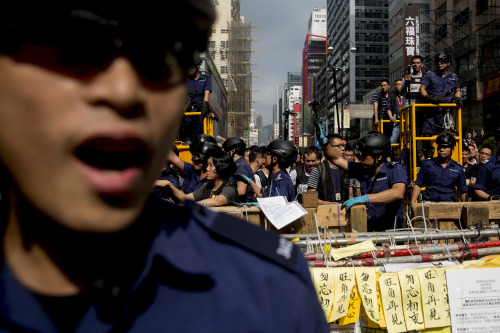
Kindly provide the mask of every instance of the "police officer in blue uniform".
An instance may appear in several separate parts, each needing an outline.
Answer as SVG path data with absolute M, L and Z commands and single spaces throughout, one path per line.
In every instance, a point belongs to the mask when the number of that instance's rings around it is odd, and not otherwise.
M 412 191 L 411 202 L 416 202 L 422 187 L 426 188 L 423 194 L 424 200 L 433 202 L 452 201 L 456 201 L 455 193 L 455 189 L 461 190 L 461 201 L 466 201 L 467 195 L 467 190 L 465 174 L 462 166 L 451 158 L 456 142 L 455 137 L 450 133 L 442 133 L 435 139 L 438 146 L 438 156 L 434 158 L 427 160 L 422 164 Z
M 190 151 L 192 155 L 192 164 L 184 161 L 172 152 L 169 153 L 169 158 L 172 163 L 181 173 L 183 180 L 182 184 L 180 188 L 185 194 L 191 193 L 200 188 L 206 183 L 206 176 L 204 171 L 208 157 L 203 152 L 206 143 L 216 144 L 216 139 L 208 135 L 200 135 L 202 136 L 197 136 L 190 147 Z
M 389 156 L 391 149 L 390 141 L 386 136 L 378 132 L 372 132 L 359 140 L 354 144 L 354 148 L 360 152 L 360 163 L 346 161 L 338 153 L 333 158 L 333 163 L 344 170 L 348 170 L 350 178 L 355 178 L 359 180 L 362 196 L 358 197 L 352 198 L 344 202 L 343 206 L 348 210 L 354 205 L 359 204 L 366 204 L 367 210 L 367 227 L 368 231 L 383 231 L 394 227 L 394 225 L 401 226 L 403 219 L 403 199 L 407 184 L 407 171 L 398 163 L 387 162 L 387 156 Z
M 209 114 L 209 103 L 208 103 L 212 89 L 212 82 L 210 76 L 200 73 L 201 59 L 198 59 L 194 68 L 189 71 L 187 104 L 190 104 L 185 112 L 201 112 L 201 115 L 192 115 L 184 117 L 183 125 L 181 127 L 180 136 L 180 140 L 190 145 L 194 135 L 203 133 L 203 117 Z
M 238 137 L 233 137 L 227 139 L 223 144 L 224 151 L 230 154 L 235 162 L 237 169 L 237 173 L 245 176 L 254 181 L 255 181 L 254 173 L 252 169 L 248 163 L 244 158 L 244 154 L 246 146 L 244 140 Z M 237 188 L 240 202 L 244 203 L 249 202 L 255 202 L 255 197 L 253 189 L 249 186 L 247 182 L 240 177 L 237 178 L 233 177 L 232 180 L 234 184 Z
M 268 181 L 267 186 L 263 188 L 259 188 L 255 181 L 251 180 L 247 177 L 243 177 L 239 176 L 251 186 L 255 192 L 257 197 L 262 197 L 285 196 L 289 202 L 295 201 L 295 188 L 289 175 L 285 170 L 295 162 L 298 152 L 292 142 L 278 139 L 273 141 L 267 146 L 266 167 L 271 172 Z
M 478 200 L 487 201 L 496 200 L 500 200 L 500 150 L 497 150 L 497 155 L 492 158 L 483 165 L 480 169 L 476 178 L 476 182 L 474 186 L 474 195 Z
M 0 24 L 2 43 L 0 47 L 0 123 L 5 125 L 0 133 L 1 218 L 0 293 L 0 332 L 329 332 L 304 258 L 291 243 L 241 220 L 211 212 L 193 203 L 178 207 L 159 200 L 152 192 L 152 184 L 174 139 L 179 122 L 186 92 L 185 79 L 196 54 L 205 50 L 215 13 L 210 0 L 180 0 L 144 4 L 121 2 L 79 2 L 63 2 L 53 6 L 37 2 L 8 2 L 2 5 Z
M 436 70 L 427 72 L 422 78 L 420 88 L 420 94 L 425 101 L 432 104 L 449 103 L 455 103 L 461 108 L 463 104 L 461 95 L 459 79 L 457 75 L 448 71 L 451 61 L 450 56 L 444 52 L 438 52 L 435 57 L 435 62 Z M 449 108 L 424 108 L 423 112 L 422 135 L 434 135 L 443 132 L 445 128 L 445 115 L 449 112 Z

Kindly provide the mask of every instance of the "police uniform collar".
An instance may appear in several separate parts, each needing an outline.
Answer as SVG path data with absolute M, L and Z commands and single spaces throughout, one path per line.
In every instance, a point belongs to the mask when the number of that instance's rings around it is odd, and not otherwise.
M 161 202 L 161 214 L 162 226 L 159 233 L 153 242 L 148 258 L 145 270 L 147 272 L 153 263 L 155 256 L 158 256 L 164 259 L 171 265 L 183 273 L 196 275 L 205 274 L 209 274 L 213 271 L 213 267 L 208 264 L 208 260 L 205 259 L 205 255 L 196 244 L 192 234 L 189 231 L 188 219 L 190 210 L 194 218 L 208 218 L 200 213 L 199 208 L 202 207 L 191 202 L 187 201 L 185 207 L 180 207 L 167 203 Z M 173 212 L 173 210 L 178 210 L 178 212 Z M 164 213 L 168 212 L 168 216 Z

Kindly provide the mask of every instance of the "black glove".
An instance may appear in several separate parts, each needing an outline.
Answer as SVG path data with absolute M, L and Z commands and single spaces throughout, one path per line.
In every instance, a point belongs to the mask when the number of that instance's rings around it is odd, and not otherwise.
M 235 175 L 235 179 L 238 181 L 244 182 L 245 184 L 249 184 L 251 180 L 250 178 L 240 173 L 236 173 Z
M 500 200 L 500 196 L 489 196 L 488 199 L 488 201 L 496 200 Z
M 200 111 L 202 116 L 204 117 L 209 114 L 209 103 L 206 101 L 202 101 L 204 102 L 200 102 Z
M 434 104 L 438 104 L 440 103 L 437 97 L 432 97 L 434 96 L 427 95 L 426 97 L 426 101 L 429 103 Z
M 461 97 L 454 97 L 453 100 L 453 102 L 457 104 L 457 106 L 461 107 L 463 106 L 463 102 Z

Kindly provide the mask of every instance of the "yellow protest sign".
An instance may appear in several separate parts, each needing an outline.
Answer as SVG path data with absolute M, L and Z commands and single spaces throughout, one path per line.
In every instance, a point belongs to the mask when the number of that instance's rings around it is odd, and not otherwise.
M 333 305 L 334 297 L 334 273 L 333 268 L 312 268 L 313 283 L 315 287 L 318 297 L 321 306 L 325 314 L 325 318 L 328 318 Z
M 422 310 L 422 306 L 419 277 L 417 270 L 413 269 L 398 272 L 399 281 L 401 286 L 403 310 L 406 324 L 408 330 L 420 330 L 425 328 Z
M 381 275 L 379 282 L 382 298 L 382 302 L 388 333 L 394 333 L 405 332 L 407 331 L 402 307 L 401 292 L 397 273 L 386 273 Z
M 376 271 L 374 267 L 355 267 L 356 280 L 358 285 L 358 291 L 359 291 L 363 306 L 366 312 L 369 319 L 380 325 L 380 321 L 377 309 L 376 278 Z
M 451 325 L 449 314 L 449 307 L 448 303 L 447 290 L 442 287 L 446 286 L 445 269 L 429 268 L 418 270 L 418 274 L 421 287 L 422 305 L 425 327 L 430 328 L 442 327 Z
M 354 323 L 358 321 L 359 319 L 360 312 L 361 306 L 361 299 L 358 290 L 357 284 L 354 284 L 353 288 L 351 292 L 349 302 L 347 314 L 346 316 L 340 319 L 339 324 L 342 325 L 346 325 Z
M 334 304 L 330 317 L 328 318 L 328 322 L 333 322 L 338 319 L 347 315 L 348 308 L 349 304 L 350 295 L 352 290 L 355 283 L 355 277 L 354 268 L 334 268 L 334 275 L 335 281 L 334 291 L 335 289 Z
M 348 257 L 352 257 L 358 254 L 367 252 L 372 251 L 376 251 L 377 249 L 371 240 L 366 241 L 344 247 L 339 248 L 331 249 L 330 253 L 332 258 L 336 261 L 340 259 Z
M 381 275 L 379 270 L 378 268 L 376 272 L 377 288 L 377 305 L 380 321 L 380 327 L 385 328 L 387 327 L 383 310 L 382 304 L 382 300 L 380 288 L 379 283 L 378 284 Z

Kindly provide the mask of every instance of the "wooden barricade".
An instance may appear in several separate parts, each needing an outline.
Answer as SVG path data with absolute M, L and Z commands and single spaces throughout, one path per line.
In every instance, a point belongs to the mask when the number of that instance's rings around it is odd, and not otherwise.
M 453 230 L 460 227 L 464 228 L 478 224 L 482 224 L 486 226 L 494 224 L 500 219 L 500 202 L 496 201 L 482 201 L 478 202 L 450 202 L 428 203 L 416 203 L 412 204 L 411 209 L 414 217 L 419 216 L 425 216 L 426 220 L 432 223 L 437 220 L 436 227 L 442 230 Z M 417 219 L 414 226 L 419 227 L 423 227 L 423 219 Z
M 222 212 L 242 219 L 247 221 L 252 224 L 259 226 L 264 227 L 262 215 L 263 215 L 259 207 L 247 207 L 224 206 L 222 207 L 208 207 L 212 210 L 218 212 Z
M 319 227 L 328 227 L 331 232 L 343 232 L 341 231 L 351 232 L 355 231 L 359 232 L 363 232 L 367 231 L 366 227 L 367 223 L 366 212 L 366 207 L 363 205 L 351 207 L 351 212 L 346 214 L 345 209 L 340 209 L 340 205 L 333 204 L 331 205 L 322 205 L 315 207 L 304 208 L 308 213 L 299 219 L 279 230 L 275 229 L 270 222 L 266 222 L 265 217 L 259 207 L 244 208 L 231 206 L 219 207 L 210 207 L 214 211 L 221 212 L 229 214 L 247 221 L 253 224 L 281 234 L 288 234 L 292 233 L 299 234 L 308 234 L 317 233 L 315 214 L 317 217 Z

